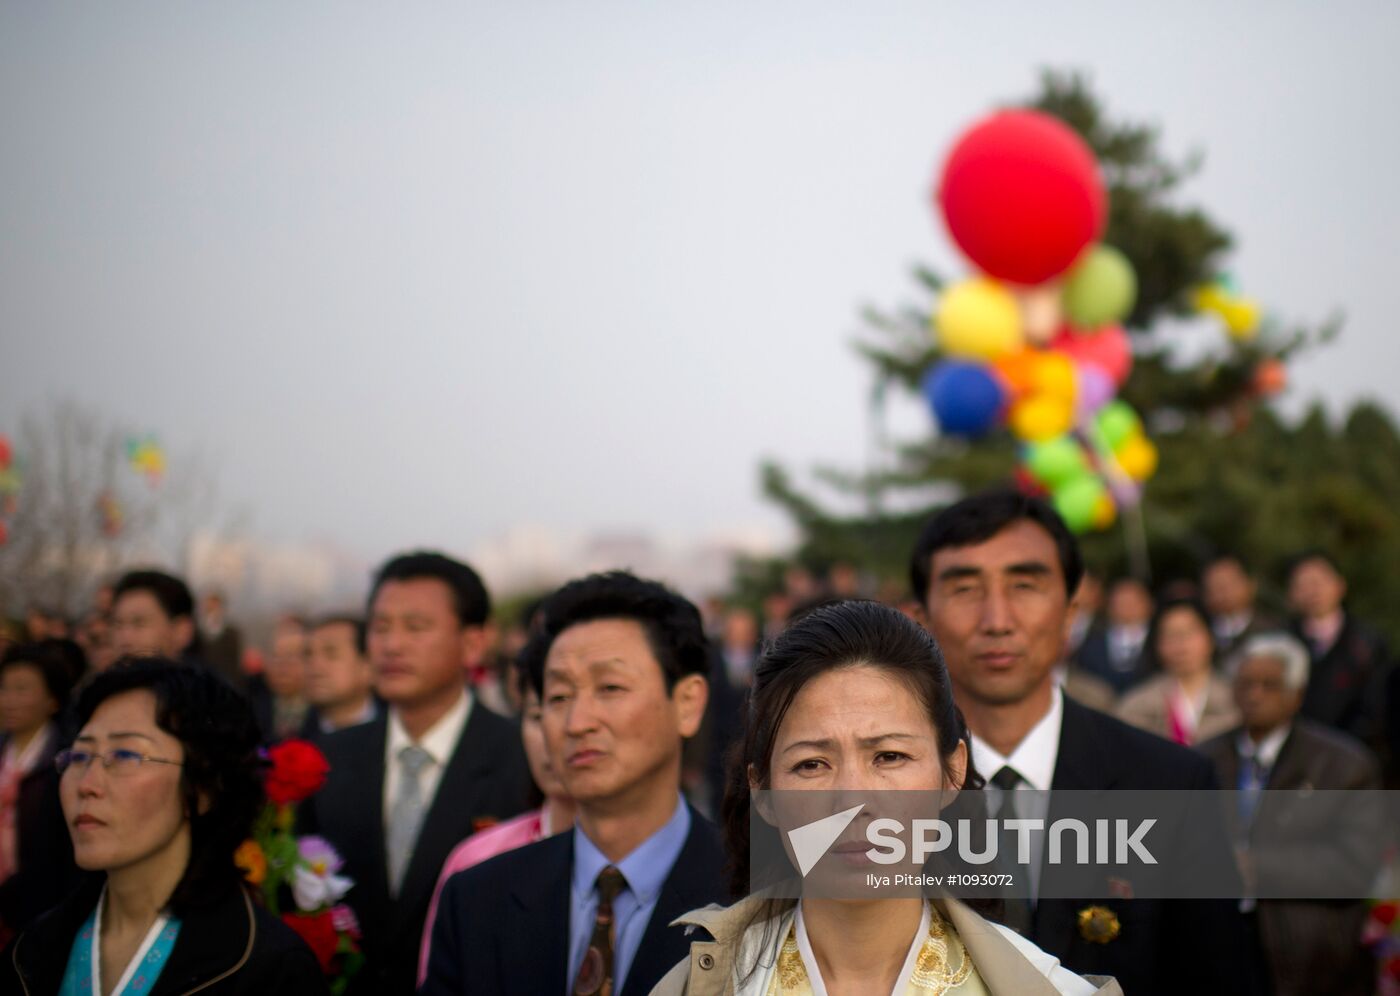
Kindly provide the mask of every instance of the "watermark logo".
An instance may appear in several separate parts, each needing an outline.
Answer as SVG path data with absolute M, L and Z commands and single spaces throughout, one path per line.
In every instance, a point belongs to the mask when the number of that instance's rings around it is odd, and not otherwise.
M 864 809 L 864 803 L 846 810 L 790 830 L 788 836 L 801 874 L 805 877 L 844 832 L 857 815 Z

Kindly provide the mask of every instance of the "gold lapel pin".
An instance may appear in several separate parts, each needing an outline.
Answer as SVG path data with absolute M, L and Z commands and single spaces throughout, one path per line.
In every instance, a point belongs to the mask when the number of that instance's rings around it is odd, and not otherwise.
M 1091 943 L 1106 944 L 1118 937 L 1122 928 L 1118 916 L 1111 910 L 1102 906 L 1090 906 L 1078 911 L 1078 925 L 1082 937 Z

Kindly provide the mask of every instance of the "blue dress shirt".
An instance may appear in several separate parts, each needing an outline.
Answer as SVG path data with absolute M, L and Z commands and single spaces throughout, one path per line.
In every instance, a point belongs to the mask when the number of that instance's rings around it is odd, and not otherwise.
M 683 799 L 678 796 L 676 809 L 668 822 L 615 865 L 621 872 L 627 883 L 612 903 L 615 927 L 613 993 L 621 993 L 628 972 L 659 898 L 660 892 L 682 850 L 691 828 L 691 814 Z M 596 881 L 603 869 L 612 864 L 576 824 L 573 833 L 573 871 L 571 884 L 569 970 L 565 985 L 566 994 L 572 989 L 593 932 L 598 904 Z

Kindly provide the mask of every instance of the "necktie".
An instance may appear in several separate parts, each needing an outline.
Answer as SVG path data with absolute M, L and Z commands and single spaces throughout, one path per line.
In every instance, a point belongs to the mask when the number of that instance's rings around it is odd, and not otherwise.
M 573 996 L 612 996 L 614 984 L 614 948 L 616 937 L 612 903 L 626 883 L 624 876 L 616 867 L 608 866 L 600 872 L 595 884 L 599 899 L 591 938 L 572 990 Z
M 1011 895 L 1004 896 L 1003 922 L 1022 936 L 1028 936 L 1031 930 L 1031 907 L 1029 897 L 1017 893 L 1029 892 L 1029 866 L 1017 864 L 1017 832 L 1004 827 L 1004 821 L 1018 818 L 1015 800 L 1015 788 L 1025 779 L 1010 766 L 1003 766 L 992 776 L 991 783 L 1001 790 L 1001 803 L 995 817 L 999 822 L 998 865 L 1014 876 Z
M 1240 839 L 1247 843 L 1258 806 L 1260 795 L 1268 776 L 1267 770 L 1252 756 L 1241 758 L 1239 781 L 1238 810 Z
M 419 780 L 421 771 L 433 759 L 426 751 L 415 745 L 409 745 L 399 750 L 400 781 L 398 793 L 391 812 L 386 843 L 390 891 L 397 896 L 418 836 L 426 809 Z

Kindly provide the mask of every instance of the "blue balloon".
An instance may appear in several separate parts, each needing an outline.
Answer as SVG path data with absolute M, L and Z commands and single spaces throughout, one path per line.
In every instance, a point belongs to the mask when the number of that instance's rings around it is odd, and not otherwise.
M 970 436 L 981 435 L 995 426 L 1005 403 L 1004 390 L 996 377 L 983 365 L 959 361 L 947 361 L 929 370 L 923 382 L 923 392 L 943 433 Z

